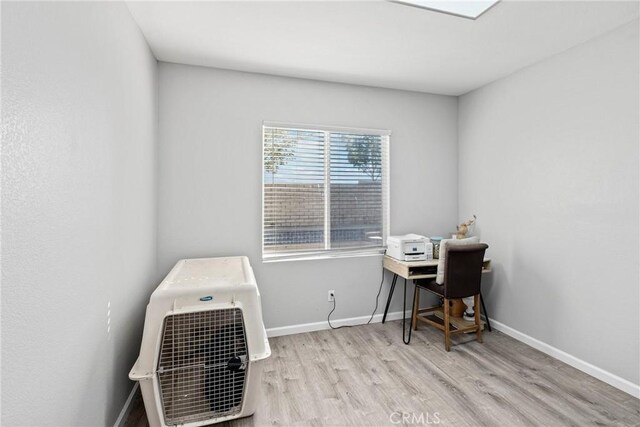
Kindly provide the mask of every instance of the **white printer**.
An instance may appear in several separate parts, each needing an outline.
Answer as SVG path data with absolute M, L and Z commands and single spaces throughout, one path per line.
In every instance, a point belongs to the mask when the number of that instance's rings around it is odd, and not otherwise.
M 403 261 L 421 261 L 433 259 L 433 246 L 429 238 L 421 235 L 413 234 L 405 234 L 407 235 L 389 236 L 387 239 L 387 249 L 386 254 L 396 259 Z

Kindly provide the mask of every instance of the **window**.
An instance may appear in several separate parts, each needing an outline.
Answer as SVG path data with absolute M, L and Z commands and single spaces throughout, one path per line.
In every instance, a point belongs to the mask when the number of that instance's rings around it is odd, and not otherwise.
M 389 227 L 389 131 L 384 131 L 270 123 L 264 123 L 263 130 L 263 260 L 292 259 L 318 257 L 358 255 L 368 253 L 380 253 L 386 243 Z

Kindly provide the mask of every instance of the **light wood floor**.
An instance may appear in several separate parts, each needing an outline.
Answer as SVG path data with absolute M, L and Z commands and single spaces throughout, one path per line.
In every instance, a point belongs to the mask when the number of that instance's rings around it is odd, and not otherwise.
M 531 426 L 640 425 L 640 401 L 563 363 L 496 331 L 484 334 L 484 345 L 471 340 L 471 336 L 456 337 L 450 353 L 445 353 L 442 333 L 423 324 L 413 335 L 411 345 L 402 344 L 401 320 L 379 324 L 301 334 L 270 339 L 272 357 L 266 362 L 261 385 L 261 398 L 256 415 L 226 424 L 235 426 L 294 425 L 369 426 L 398 425 L 403 413 L 407 414 L 405 425 L 435 425 L 436 417 L 441 425 L 466 426 Z M 127 427 L 148 426 L 141 397 L 137 396 L 132 410 L 126 422 Z

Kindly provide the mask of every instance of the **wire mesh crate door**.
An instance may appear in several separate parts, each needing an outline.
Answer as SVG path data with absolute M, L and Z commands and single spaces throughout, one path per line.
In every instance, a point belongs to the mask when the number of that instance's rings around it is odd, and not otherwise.
M 244 321 L 241 308 L 230 308 L 177 314 L 165 317 L 158 368 L 158 372 L 163 410 L 166 425 L 181 424 L 232 415 L 241 411 L 248 368 L 248 357 Z

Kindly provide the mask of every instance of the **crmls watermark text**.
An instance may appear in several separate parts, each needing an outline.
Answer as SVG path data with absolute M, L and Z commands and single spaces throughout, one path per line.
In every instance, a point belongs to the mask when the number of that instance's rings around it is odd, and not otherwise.
M 428 425 L 439 424 L 440 422 L 439 413 L 437 412 L 430 413 L 426 412 L 414 413 L 416 412 L 392 412 L 389 417 L 390 422 L 393 424 Z

